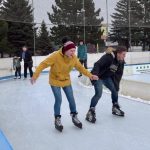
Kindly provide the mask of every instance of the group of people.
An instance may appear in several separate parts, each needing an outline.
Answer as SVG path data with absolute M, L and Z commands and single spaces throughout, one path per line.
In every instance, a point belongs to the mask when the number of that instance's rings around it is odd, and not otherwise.
M 24 63 L 24 79 L 27 79 L 27 69 L 29 69 L 30 77 L 34 76 L 33 75 L 32 66 L 33 68 L 33 62 L 31 53 L 29 52 L 27 46 L 23 46 L 22 48 L 22 52 L 18 55 L 20 56 L 14 56 L 13 61 L 13 68 L 15 71 L 15 75 L 14 79 L 21 79 L 21 62 L 23 59 Z
M 78 114 L 77 110 L 70 77 L 70 73 L 73 68 L 76 68 L 80 73 L 79 77 L 83 74 L 88 77 L 89 77 L 95 89 L 95 93 L 91 100 L 90 106 L 86 116 L 86 120 L 94 124 L 96 120 L 96 106 L 102 94 L 102 86 L 104 85 L 111 91 L 112 105 L 112 114 L 119 116 L 124 116 L 124 112 L 120 108 L 118 101 L 118 94 L 120 81 L 122 77 L 124 68 L 124 63 L 125 63 L 124 59 L 126 55 L 126 51 L 127 51 L 125 47 L 119 46 L 116 48 L 108 47 L 105 54 L 95 63 L 93 68 L 90 73 L 87 69 L 87 54 L 83 55 L 80 51 L 86 52 L 87 50 L 85 46 L 83 41 L 81 41 L 78 49 L 78 58 L 75 54 L 76 46 L 72 41 L 68 40 L 64 40 L 63 45 L 59 50 L 54 52 L 38 65 L 31 79 L 31 83 L 34 84 L 42 71 L 43 70 L 48 67 L 50 67 L 49 78 L 49 83 L 51 87 L 55 99 L 54 110 L 55 123 L 55 128 L 62 132 L 63 126 L 61 122 L 61 111 L 60 113 L 62 100 L 61 92 L 61 88 L 62 88 L 69 102 L 70 112 L 74 125 L 82 129 L 82 123 L 78 118 Z M 84 68 L 82 65 L 84 62 Z

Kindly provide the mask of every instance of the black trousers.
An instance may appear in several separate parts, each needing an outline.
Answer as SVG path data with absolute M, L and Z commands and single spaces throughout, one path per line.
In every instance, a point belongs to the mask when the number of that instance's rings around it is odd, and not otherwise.
M 84 66 L 87 70 L 87 59 L 83 60 L 79 60 L 82 65 L 84 65 Z
M 87 70 L 87 59 L 83 60 L 79 60 L 82 65 L 84 65 L 84 66 Z M 80 72 L 79 76 L 82 75 Z
M 24 78 L 27 78 L 27 69 L 29 69 L 30 77 L 34 76 L 33 75 L 32 67 L 32 63 L 30 62 L 25 62 L 24 65 Z
M 17 77 L 17 74 L 20 78 L 21 76 L 21 67 L 16 67 L 15 73 L 15 77 Z

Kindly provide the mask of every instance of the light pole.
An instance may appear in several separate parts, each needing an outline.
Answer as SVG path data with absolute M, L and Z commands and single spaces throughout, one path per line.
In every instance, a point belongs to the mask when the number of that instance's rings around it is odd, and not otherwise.
M 138 3 L 140 4 L 141 3 L 143 7 L 143 13 L 144 15 L 143 20 L 144 18 L 143 23 L 143 51 L 145 51 L 147 39 L 146 27 L 147 23 L 147 17 L 146 19 L 147 15 L 147 7 L 149 0 L 139 0 Z
M 35 27 L 34 29 L 35 24 L 34 11 L 34 0 L 32 0 L 32 4 L 33 12 L 33 24 L 32 22 L 33 30 L 33 39 L 34 37 L 33 41 L 34 39 L 33 43 L 34 42 L 33 46 L 34 52 L 35 62 L 35 66 L 36 68 L 36 63 L 35 50 L 35 46 L 36 38 L 35 31 Z
M 131 53 L 131 4 L 130 0 L 128 0 L 128 23 L 129 29 L 128 27 L 129 31 L 128 29 L 129 35 L 129 50 Z
M 85 1 L 83 0 L 83 22 L 84 34 L 84 40 L 83 38 L 85 44 Z
M 34 24 L 35 26 L 34 13 L 34 0 L 32 0 L 32 4 L 33 12 L 33 23 L 32 21 L 33 29 L 33 39 L 34 37 L 33 41 L 34 39 L 33 43 L 34 55 L 35 57 L 35 31 Z
M 108 0 L 106 0 L 106 17 L 107 21 L 106 30 L 107 34 L 106 32 L 106 36 L 108 36 L 108 27 L 109 23 L 108 16 L 109 15 L 108 8 Z M 106 38 L 106 40 L 107 40 L 107 39 Z
M 149 1 L 148 0 L 144 0 L 144 7 L 143 5 L 144 11 L 144 36 L 143 47 L 143 51 L 145 51 L 146 46 L 146 42 L 147 38 L 146 40 L 147 37 L 146 30 L 145 30 L 147 22 L 147 17 L 146 19 L 147 11 L 146 13 L 147 7 L 147 3 L 145 3 Z

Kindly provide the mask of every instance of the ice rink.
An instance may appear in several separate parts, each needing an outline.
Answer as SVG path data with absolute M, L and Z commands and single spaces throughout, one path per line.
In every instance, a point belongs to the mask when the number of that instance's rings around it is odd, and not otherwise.
M 78 73 L 74 70 L 71 75 L 72 77 L 72 83 L 74 91 L 74 95 L 76 100 L 77 108 L 79 115 L 78 115 L 83 124 L 83 128 L 82 130 L 75 127 L 71 120 L 67 99 L 62 91 L 63 99 L 62 108 L 61 112 L 62 116 L 62 122 L 64 126 L 62 134 L 55 130 L 54 125 L 53 108 L 54 102 L 54 98 L 50 87 L 48 83 L 48 74 L 46 73 L 42 74 L 35 85 L 32 86 L 28 80 L 16 80 L 0 81 L 0 127 L 3 132 L 12 146 L 14 150 L 150 150 L 150 105 L 130 100 L 130 99 L 119 97 L 119 102 L 126 114 L 125 118 L 116 117 L 111 114 L 111 101 L 110 94 L 104 93 L 102 97 L 97 106 L 96 112 L 97 116 L 97 120 L 96 124 L 91 124 L 85 121 L 85 116 L 88 110 L 91 98 L 94 94 L 94 89 L 82 87 L 78 82 Z

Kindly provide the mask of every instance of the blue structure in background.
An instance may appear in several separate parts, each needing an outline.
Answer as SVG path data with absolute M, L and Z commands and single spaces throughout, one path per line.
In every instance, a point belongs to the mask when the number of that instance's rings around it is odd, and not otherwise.
M 4 135 L 0 129 L 0 150 L 13 150 L 13 149 Z

